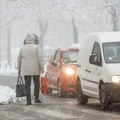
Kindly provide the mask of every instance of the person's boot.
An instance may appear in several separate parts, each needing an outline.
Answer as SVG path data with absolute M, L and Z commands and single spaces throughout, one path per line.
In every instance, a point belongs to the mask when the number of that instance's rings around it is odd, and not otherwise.
M 34 102 L 37 103 L 42 103 L 40 99 L 38 98 L 36 98 Z
M 28 105 L 32 105 L 31 101 L 27 101 L 27 105 L 26 103 L 27 107 Z

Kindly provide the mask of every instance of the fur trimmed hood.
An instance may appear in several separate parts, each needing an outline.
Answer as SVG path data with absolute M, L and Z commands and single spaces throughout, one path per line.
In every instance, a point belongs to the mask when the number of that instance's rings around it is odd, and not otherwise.
M 35 36 L 31 34 L 28 34 L 26 38 L 26 44 L 34 44 L 35 38 Z

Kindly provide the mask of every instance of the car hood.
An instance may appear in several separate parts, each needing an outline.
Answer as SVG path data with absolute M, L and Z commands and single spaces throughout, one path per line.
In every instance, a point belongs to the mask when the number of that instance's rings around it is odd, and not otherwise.
M 74 63 L 67 63 L 69 64 L 64 64 L 64 67 L 69 67 L 75 69 L 77 68 L 77 65 Z
M 120 64 L 109 64 L 108 67 L 109 67 L 111 72 L 112 72 L 112 74 L 116 75 L 120 75 Z

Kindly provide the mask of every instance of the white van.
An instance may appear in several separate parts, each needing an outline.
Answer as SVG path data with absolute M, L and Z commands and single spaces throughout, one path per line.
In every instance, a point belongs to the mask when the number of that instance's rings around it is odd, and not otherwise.
M 89 34 L 85 37 L 84 42 L 81 46 L 80 48 L 78 60 L 77 80 L 77 86 L 76 84 L 77 90 L 77 98 L 78 104 L 84 105 L 82 104 L 87 104 L 88 100 L 88 98 L 95 98 L 100 99 L 100 101 L 101 109 L 106 110 L 104 109 L 108 109 L 109 105 L 116 102 L 120 102 L 120 32 L 103 32 L 101 33 L 93 33 Z

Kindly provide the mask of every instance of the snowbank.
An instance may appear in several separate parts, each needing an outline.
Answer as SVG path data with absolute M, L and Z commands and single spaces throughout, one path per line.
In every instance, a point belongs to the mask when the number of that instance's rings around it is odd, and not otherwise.
M 12 89 L 7 86 L 0 85 L 0 104 L 10 104 L 11 103 L 23 101 L 25 98 L 26 97 L 18 98 L 16 96 L 15 90 Z

